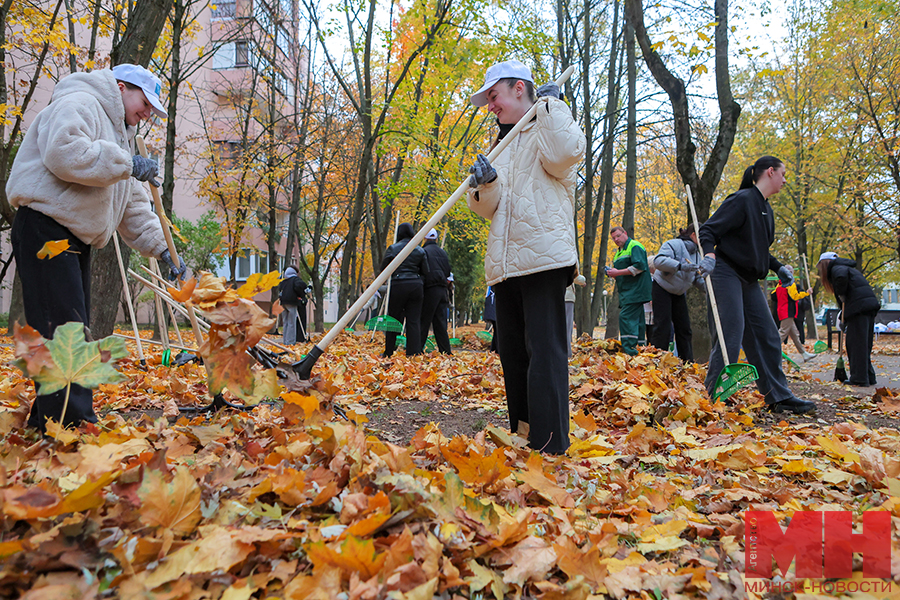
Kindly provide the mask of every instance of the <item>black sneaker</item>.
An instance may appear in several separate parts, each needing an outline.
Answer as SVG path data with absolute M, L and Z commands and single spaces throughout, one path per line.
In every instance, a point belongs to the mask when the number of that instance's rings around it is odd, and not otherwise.
M 817 411 L 817 407 L 815 403 L 810 401 L 806 401 L 795 397 L 792 397 L 769 405 L 768 410 L 775 413 L 786 411 L 792 412 L 796 414 L 803 414 Z

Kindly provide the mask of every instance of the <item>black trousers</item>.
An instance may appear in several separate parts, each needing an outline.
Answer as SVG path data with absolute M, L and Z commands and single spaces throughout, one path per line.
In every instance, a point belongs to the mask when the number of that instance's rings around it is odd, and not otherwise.
M 685 295 L 676 295 L 667 291 L 654 280 L 652 286 L 652 300 L 655 325 L 652 330 L 650 337 L 650 342 L 654 347 L 664 350 L 668 349 L 671 331 L 673 327 L 678 356 L 685 362 L 693 362 L 692 337 L 692 332 L 688 308 Z
M 309 335 L 307 327 L 307 312 L 306 310 L 307 302 L 301 301 L 298 306 L 298 319 L 302 329 L 298 333 L 298 340 L 304 342 L 309 341 Z
M 794 319 L 795 324 L 798 330 L 798 333 L 801 344 L 805 344 L 806 339 L 805 324 L 805 312 L 798 312 L 798 315 Z
M 846 321 L 846 332 L 845 343 L 850 370 L 848 384 L 865 386 L 876 385 L 876 375 L 871 362 L 871 355 L 874 337 L 874 315 L 864 315 L 855 316 Z
M 530 427 L 529 441 L 531 448 L 554 454 L 564 453 L 569 445 L 568 367 L 564 294 L 572 272 L 571 266 L 547 271 L 508 279 L 493 286 L 496 304 L 498 350 L 503 368 L 511 431 L 516 432 L 520 421 L 528 422 Z
M 91 248 L 53 219 L 26 206 L 18 209 L 11 232 L 11 242 L 22 287 L 26 322 L 49 340 L 58 326 L 74 321 L 89 325 L 90 321 Z M 60 420 L 66 394 L 65 389 L 46 395 L 37 394 L 27 424 L 44 432 L 46 419 Z M 97 422 L 92 405 L 92 390 L 73 384 L 71 388 L 63 425 L 76 425 L 83 421 Z M 46 242 L 68 239 L 70 249 L 51 259 L 38 259 L 37 254 Z
M 447 327 L 447 313 L 449 306 L 446 286 L 431 286 L 424 289 L 424 297 L 421 315 L 421 343 L 424 348 L 430 327 L 433 329 L 436 343 L 439 351 L 445 354 L 451 354 L 451 350 Z
M 391 280 L 388 314 L 402 323 L 405 318 L 406 326 L 405 332 L 406 340 L 406 355 L 422 354 L 422 342 L 420 328 L 420 322 L 424 293 L 423 282 L 421 278 Z M 396 348 L 396 339 L 399 333 L 391 332 L 386 332 L 385 341 L 385 356 L 391 356 Z

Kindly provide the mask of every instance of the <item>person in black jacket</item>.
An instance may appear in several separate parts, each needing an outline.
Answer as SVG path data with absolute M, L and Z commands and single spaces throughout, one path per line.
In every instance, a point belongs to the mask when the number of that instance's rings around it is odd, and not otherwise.
M 307 283 L 298 276 L 297 266 L 292 264 L 285 270 L 282 282 L 279 285 L 279 299 L 284 310 L 283 317 L 283 343 L 287 345 L 295 344 L 298 340 L 297 331 L 298 318 L 302 329 L 299 341 L 304 342 L 308 340 L 306 333 L 306 313 L 305 308 L 307 301 L 306 297 Z
M 451 354 L 451 350 L 447 327 L 447 316 L 449 307 L 448 290 L 448 279 L 451 273 L 449 256 L 437 243 L 437 231 L 432 228 L 425 237 L 423 248 L 426 254 L 429 270 L 424 280 L 424 297 L 421 318 L 421 335 L 423 348 L 427 338 L 430 326 L 434 331 L 435 341 L 440 352 L 444 354 Z
M 797 328 L 799 338 L 802 344 L 805 344 L 806 340 L 805 325 L 805 317 L 807 312 L 810 311 L 812 305 L 808 296 L 805 296 L 798 301 L 796 315 L 794 318 L 795 324 Z
M 742 346 L 750 363 L 756 367 L 758 374 L 757 385 L 771 411 L 778 412 L 786 410 L 799 414 L 815 411 L 815 403 L 796 398 L 789 388 L 782 367 L 782 354 L 779 334 L 768 308 L 765 296 L 758 283 L 771 270 L 776 272 L 784 285 L 790 285 L 793 279 L 788 269 L 772 256 L 768 249 L 774 240 L 774 215 L 767 198 L 781 190 L 785 182 L 785 166 L 778 158 L 764 155 L 744 171 L 739 191 L 729 196 L 700 229 L 699 239 L 704 255 L 700 263 L 700 272 L 713 287 L 719 310 L 727 310 L 727 318 L 721 318 L 724 341 L 729 359 L 736 362 Z M 725 365 L 718 339 L 712 350 L 705 385 L 713 397 L 715 384 Z
M 818 274 L 826 290 L 834 294 L 842 311 L 841 318 L 845 331 L 845 344 L 850 370 L 850 375 L 847 384 L 857 386 L 875 386 L 876 376 L 871 360 L 874 334 L 874 319 L 880 308 L 880 303 L 865 277 L 856 267 L 855 261 L 841 258 L 834 252 L 825 252 L 820 256 L 817 266 Z
M 391 275 L 388 303 L 388 315 L 401 322 L 405 320 L 406 352 L 407 356 L 421 354 L 423 346 L 420 328 L 420 323 L 424 294 L 424 279 L 429 272 L 426 252 L 418 245 Z M 388 247 L 380 266 L 382 272 L 409 242 L 415 233 L 410 223 L 401 223 L 398 229 L 397 242 Z M 384 356 L 391 356 L 396 348 L 397 332 L 386 331 Z

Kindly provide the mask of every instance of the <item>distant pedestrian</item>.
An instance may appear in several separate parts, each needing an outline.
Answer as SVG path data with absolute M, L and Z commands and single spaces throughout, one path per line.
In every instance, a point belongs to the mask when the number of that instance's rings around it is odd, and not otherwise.
M 426 253 L 422 248 L 417 246 L 391 275 L 388 302 L 388 315 L 405 324 L 406 352 L 408 356 L 422 354 L 422 340 L 420 331 L 422 306 L 424 297 L 424 278 L 429 273 Z M 398 229 L 397 237 L 398 241 L 390 246 L 385 253 L 379 271 L 384 270 L 390 263 L 411 240 L 415 233 L 411 224 L 402 222 Z M 384 357 L 392 356 L 396 348 L 397 332 L 386 331 Z
M 574 331 L 574 309 L 576 298 L 575 286 L 584 287 L 586 284 L 586 278 L 578 272 L 573 282 L 566 288 L 565 299 L 566 321 L 567 341 L 567 355 L 571 360 L 572 354 L 572 338 Z
M 448 287 L 451 274 L 449 256 L 437 243 L 438 233 L 432 228 L 426 236 L 423 248 L 426 254 L 429 270 L 424 280 L 424 297 L 421 318 L 421 328 L 422 346 L 424 347 L 430 327 L 434 330 L 435 341 L 439 351 L 444 354 L 451 354 L 451 350 L 447 327 L 447 319 L 449 308 Z
M 850 370 L 848 385 L 867 387 L 876 385 L 876 376 L 871 360 L 874 335 L 874 319 L 880 309 L 880 304 L 866 278 L 856 267 L 855 261 L 838 257 L 835 252 L 825 252 L 820 256 L 817 267 L 820 280 L 828 291 L 833 293 L 841 309 L 840 319 L 845 330 L 845 344 Z
M 624 351 L 631 355 L 637 355 L 637 345 L 646 345 L 646 327 L 644 303 L 652 301 L 652 286 L 646 249 L 643 245 L 631 238 L 623 227 L 618 226 L 611 229 L 610 236 L 618 248 L 613 260 L 613 267 L 605 269 L 607 276 L 615 278 L 618 294 L 620 310 L 619 315 L 619 327 L 620 337 Z
M 712 285 L 720 312 L 724 341 L 729 358 L 736 359 L 742 347 L 749 363 L 756 367 L 758 375 L 757 387 L 772 412 L 788 411 L 800 414 L 816 410 L 815 403 L 797 398 L 789 388 L 782 367 L 782 350 L 777 328 L 770 314 L 765 295 L 758 283 L 771 270 L 777 273 L 783 283 L 791 283 L 792 276 L 769 251 L 775 235 L 774 214 L 767 198 L 781 190 L 786 180 L 784 163 L 775 157 L 763 156 L 744 171 L 739 191 L 727 197 L 717 210 L 700 228 L 699 239 L 704 255 L 700 263 L 700 274 L 708 275 L 707 286 Z M 715 384 L 725 366 L 721 345 L 717 339 L 710 358 L 705 384 L 711 397 L 715 394 Z
M 800 339 L 795 320 L 798 313 L 798 301 L 807 297 L 812 293 L 811 288 L 804 292 L 799 292 L 795 281 L 787 286 L 780 282 L 772 294 L 775 299 L 777 320 L 779 324 L 779 334 L 782 344 L 790 338 L 804 362 L 816 358 L 815 354 L 807 351 Z M 793 275 L 793 267 L 789 265 L 783 265 L 786 270 Z
M 701 255 L 694 224 L 680 230 L 677 237 L 664 242 L 653 259 L 652 292 L 655 323 L 654 331 L 650 337 L 650 343 L 658 349 L 668 350 L 673 328 L 677 354 L 684 362 L 693 362 L 692 330 L 686 296 L 687 291 L 693 286 L 705 291 L 704 281 L 698 272 Z
M 498 336 L 497 331 L 496 316 L 495 295 L 491 286 L 488 286 L 484 304 L 483 318 L 486 324 L 488 324 L 492 335 L 490 347 L 490 351 L 497 352 Z
M 279 285 L 279 300 L 284 309 L 283 316 L 283 344 L 290 345 L 307 341 L 305 319 L 305 310 L 307 283 L 299 277 L 296 264 L 292 264 L 285 270 L 282 281 Z M 300 334 L 298 337 L 298 322 L 300 326 Z

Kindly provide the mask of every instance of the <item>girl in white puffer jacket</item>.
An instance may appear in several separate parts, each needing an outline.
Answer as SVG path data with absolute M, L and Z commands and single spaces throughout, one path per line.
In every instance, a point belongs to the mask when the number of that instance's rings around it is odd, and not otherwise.
M 522 424 L 528 426 L 530 447 L 552 454 L 563 454 L 569 446 L 568 371 L 564 290 L 574 280 L 577 257 L 574 226 L 574 193 L 576 172 L 585 152 L 586 138 L 573 119 L 570 108 L 561 100 L 557 85 L 547 84 L 535 91 L 530 69 L 514 59 L 493 66 L 487 70 L 485 84 L 471 99 L 474 106 L 486 106 L 496 115 L 500 131 L 497 140 L 502 139 L 537 101 L 536 115 L 491 164 L 481 154 L 472 168 L 468 205 L 473 211 L 491 221 L 485 261 L 486 278 L 495 293 L 499 355 L 503 366 L 511 430 L 517 432 Z

